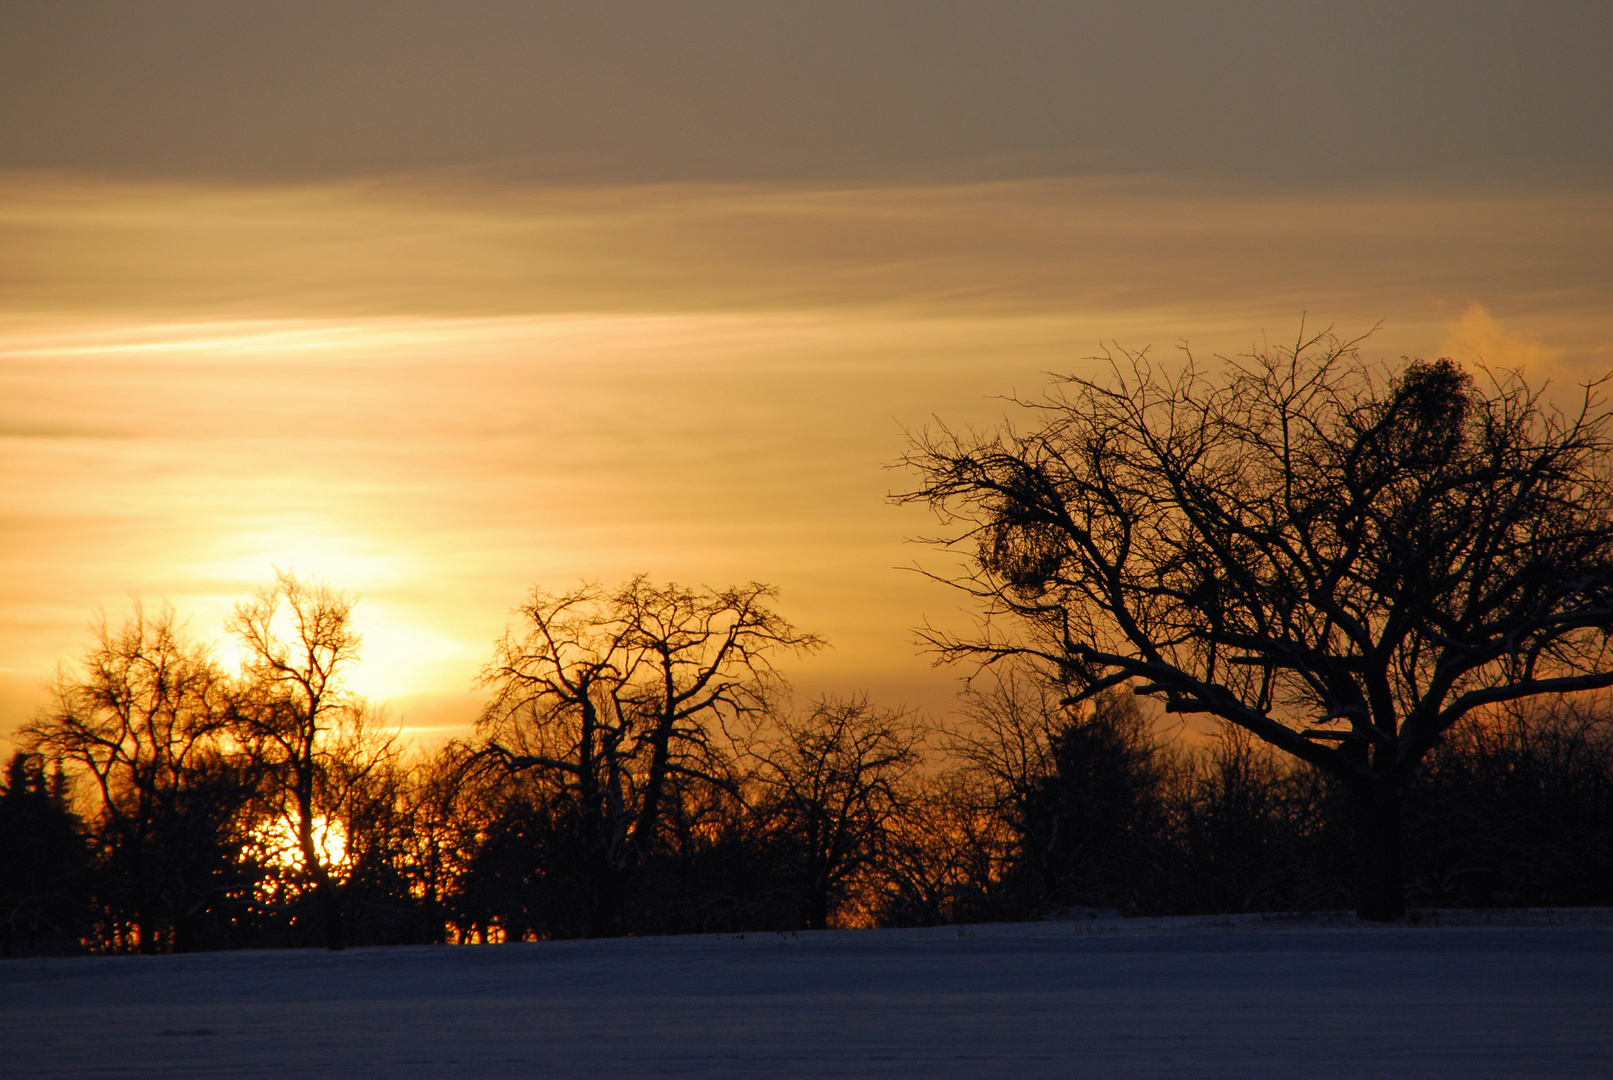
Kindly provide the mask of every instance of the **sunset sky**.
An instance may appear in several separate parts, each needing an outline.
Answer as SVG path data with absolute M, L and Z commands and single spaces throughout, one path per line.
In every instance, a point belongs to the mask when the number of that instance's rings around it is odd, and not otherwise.
M 1104 346 L 1229 355 L 1332 323 L 1374 359 L 1440 355 L 1510 367 L 1564 389 L 1613 369 L 1613 22 L 1608 3 L 855 3 L 231 2 L 12 2 L 0 7 L 0 737 L 31 715 L 55 666 L 84 650 L 93 617 L 168 600 L 200 639 L 220 638 L 223 615 L 283 567 L 356 593 L 366 658 L 351 682 L 426 739 L 465 730 L 478 705 L 471 683 L 525 592 L 638 573 L 687 584 L 774 583 L 782 613 L 832 647 L 788 668 L 800 696 L 855 691 L 944 714 L 962 671 L 933 669 L 912 643 L 912 626 L 967 618 L 957 596 L 903 567 L 944 565 L 908 539 L 934 530 L 924 512 L 889 505 L 905 431 L 932 421 L 987 425 L 1054 373 L 1096 373 Z

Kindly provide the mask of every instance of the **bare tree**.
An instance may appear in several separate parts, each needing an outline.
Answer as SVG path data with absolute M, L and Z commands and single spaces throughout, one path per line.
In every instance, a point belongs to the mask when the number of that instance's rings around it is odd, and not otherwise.
M 971 686 L 963 698 L 966 721 L 949 731 L 950 751 L 974 777 L 979 809 L 1007 826 L 1013 840 L 994 876 L 999 910 L 1015 917 L 1045 917 L 1076 906 L 1145 908 L 1153 878 L 1146 865 L 1156 854 L 1164 823 L 1163 791 L 1170 773 L 1150 724 L 1132 699 L 1109 691 L 1084 701 L 1061 700 L 1056 690 L 1026 671 L 999 665 L 991 687 Z
M 1364 919 L 1393 920 L 1404 912 L 1399 815 L 1400 787 L 1443 733 L 1476 710 L 1531 696 L 1613 686 L 1613 495 L 1607 413 L 1592 384 L 1573 413 L 1552 409 L 1516 375 L 1483 373 L 1479 382 L 1448 360 L 1412 361 L 1396 374 L 1362 365 L 1354 342 L 1303 336 L 1292 348 L 1268 348 L 1210 375 L 1191 362 L 1167 372 L 1140 354 L 1116 354 L 1110 381 L 1064 377 L 1040 400 L 1019 403 L 1035 418 L 1029 429 L 960 436 L 944 429 L 917 438 L 905 460 L 921 481 L 899 501 L 930 503 L 952 529 L 939 542 L 964 552 L 970 563 L 953 582 L 985 601 L 985 626 L 978 636 L 929 635 L 946 658 L 1030 656 L 1076 701 L 1128 683 L 1174 712 L 1215 714 L 1346 782 L 1356 805 L 1357 910 Z
M 63 668 L 54 684 L 52 705 L 21 731 L 22 740 L 32 750 L 89 776 L 97 799 L 96 816 L 108 891 L 103 898 L 111 925 L 105 928 L 113 946 L 149 952 L 200 947 L 194 920 L 218 899 L 211 886 L 230 856 L 221 849 L 231 816 L 245 800 L 251 784 L 221 768 L 220 734 L 225 723 L 229 684 L 209 648 L 185 641 L 170 608 L 148 616 L 138 602 L 130 619 L 114 631 L 102 617 L 95 627 L 96 640 L 76 672 Z
M 911 802 L 888 823 L 878 873 L 872 884 L 879 926 L 929 926 L 952 922 L 977 922 L 1003 918 L 993 904 L 1001 869 L 1008 861 L 1013 843 L 1007 823 L 991 811 L 994 802 L 973 770 L 963 766 L 922 777 L 913 785 Z
M 411 890 L 418 899 L 425 939 L 431 943 L 446 943 L 450 915 L 449 902 L 458 878 L 465 872 L 466 852 L 474 847 L 474 833 L 483 823 L 473 804 L 477 793 L 466 782 L 473 771 L 474 751 L 462 740 L 451 740 L 432 751 L 415 750 L 407 775 L 408 783 L 403 795 L 403 807 L 408 819 L 406 860 L 411 873 Z
M 1337 908 L 1349 892 L 1336 868 L 1334 854 L 1348 844 L 1334 844 L 1335 832 L 1348 833 L 1349 814 L 1322 773 L 1275 750 L 1241 727 L 1223 722 L 1208 742 L 1181 756 L 1173 790 L 1172 839 L 1181 859 L 1182 879 L 1173 885 L 1183 898 L 1170 906 L 1175 911 L 1234 912 Z
M 758 583 L 720 591 L 653 586 L 642 575 L 610 593 L 595 584 L 558 596 L 535 590 L 520 610 L 524 633 L 505 635 L 481 679 L 494 693 L 479 722 L 490 756 L 511 768 L 543 771 L 570 803 L 586 848 L 591 889 L 588 933 L 598 936 L 620 934 L 627 885 L 644 854 L 654 845 L 669 781 L 680 775 L 728 784 L 727 738 L 735 722 L 748 723 L 771 709 L 783 682 L 771 662 L 775 653 L 817 648 L 818 638 L 800 633 L 768 607 L 776 592 Z
M 361 638 L 352 625 L 353 598 L 316 581 L 304 582 L 288 571 L 277 571 L 275 584 L 260 591 L 252 600 L 238 604 L 224 626 L 239 639 L 243 652 L 242 683 L 232 708 L 234 735 L 268 774 L 269 786 L 265 794 L 272 815 L 289 824 L 320 910 L 325 944 L 335 950 L 344 945 L 335 852 L 322 842 L 333 823 L 340 825 L 343 809 L 368 775 L 395 756 L 393 736 L 383 729 L 374 711 L 344 687 L 345 672 L 360 656 Z
M 1613 702 L 1606 693 L 1510 703 L 1485 720 L 1454 731 L 1431 756 L 1406 798 L 1405 813 L 1411 881 L 1408 887 L 1432 906 L 1600 906 L 1613 901 Z
M 771 848 L 783 859 L 796 886 L 808 929 L 825 929 L 865 877 L 891 856 L 899 819 L 913 807 L 919 795 L 911 780 L 922 759 L 923 730 L 910 712 L 872 707 L 865 697 L 844 700 L 824 699 L 804 718 L 779 720 L 776 744 L 764 750 L 756 779 L 765 793 L 759 807 Z

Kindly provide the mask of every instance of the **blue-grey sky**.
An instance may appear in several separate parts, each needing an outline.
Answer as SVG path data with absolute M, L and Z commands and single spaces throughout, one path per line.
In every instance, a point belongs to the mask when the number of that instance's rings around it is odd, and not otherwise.
M 1337 183 L 1409 178 L 1607 181 L 1613 174 L 1613 5 L 1600 1 L 1424 0 L 1418 3 L 1254 0 L 952 2 L 948 0 L 817 0 L 813 3 L 631 0 L 563 4 L 537 0 L 7 0 L 0 13 L 0 166 L 166 175 L 303 178 L 517 161 L 532 175 L 642 180 L 991 178 L 1162 170 L 1271 180 Z

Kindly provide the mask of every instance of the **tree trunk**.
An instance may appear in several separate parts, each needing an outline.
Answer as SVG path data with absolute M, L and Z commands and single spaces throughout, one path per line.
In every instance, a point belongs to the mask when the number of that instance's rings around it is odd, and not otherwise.
M 1389 777 L 1354 784 L 1356 904 L 1358 918 L 1369 921 L 1386 922 L 1399 920 L 1406 912 L 1403 880 L 1398 785 Z
M 613 867 L 608 867 L 600 876 L 590 912 L 589 936 L 593 938 L 619 937 L 623 934 L 622 915 L 626 892 L 626 873 Z
M 345 945 L 343 936 L 340 899 L 336 894 L 334 883 L 329 880 L 327 876 L 321 875 L 325 878 L 316 885 L 316 896 L 321 912 L 325 946 L 332 951 L 340 951 Z
M 829 910 L 829 888 L 826 882 L 816 882 L 811 883 L 807 924 L 809 930 L 826 930 Z
M 338 951 L 344 947 L 340 903 L 335 883 L 321 861 L 313 832 L 313 815 L 310 797 L 303 795 L 300 803 L 298 824 L 300 847 L 304 857 L 306 869 L 315 880 L 315 901 L 320 910 L 324 943 L 329 950 Z

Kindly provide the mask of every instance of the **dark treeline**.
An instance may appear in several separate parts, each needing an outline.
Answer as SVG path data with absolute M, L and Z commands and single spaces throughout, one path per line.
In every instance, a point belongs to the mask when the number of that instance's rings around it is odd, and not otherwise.
M 1281 756 L 1236 727 L 1192 746 L 1161 732 L 1130 694 L 1110 693 L 1077 705 L 1023 671 L 967 693 L 961 719 L 942 727 L 855 696 L 788 710 L 772 659 L 818 645 L 772 612 L 765 587 L 697 592 L 633 581 L 617 590 L 533 595 L 483 676 L 490 698 L 475 736 L 428 751 L 398 747 L 367 703 L 343 690 L 342 674 L 358 653 L 348 598 L 285 575 L 229 621 L 246 657 L 238 675 L 226 675 L 209 650 L 184 640 L 168 612 L 101 629 L 79 670 L 58 680 L 54 704 L 27 727 L 0 790 L 0 946 L 6 954 L 454 942 L 1061 918 L 1081 909 L 1170 914 L 1349 908 L 1353 835 L 1348 794 L 1325 772 Z M 1448 734 L 1404 794 L 1406 889 L 1422 907 L 1613 904 L 1613 729 L 1606 708 L 1573 698 L 1497 710 Z

